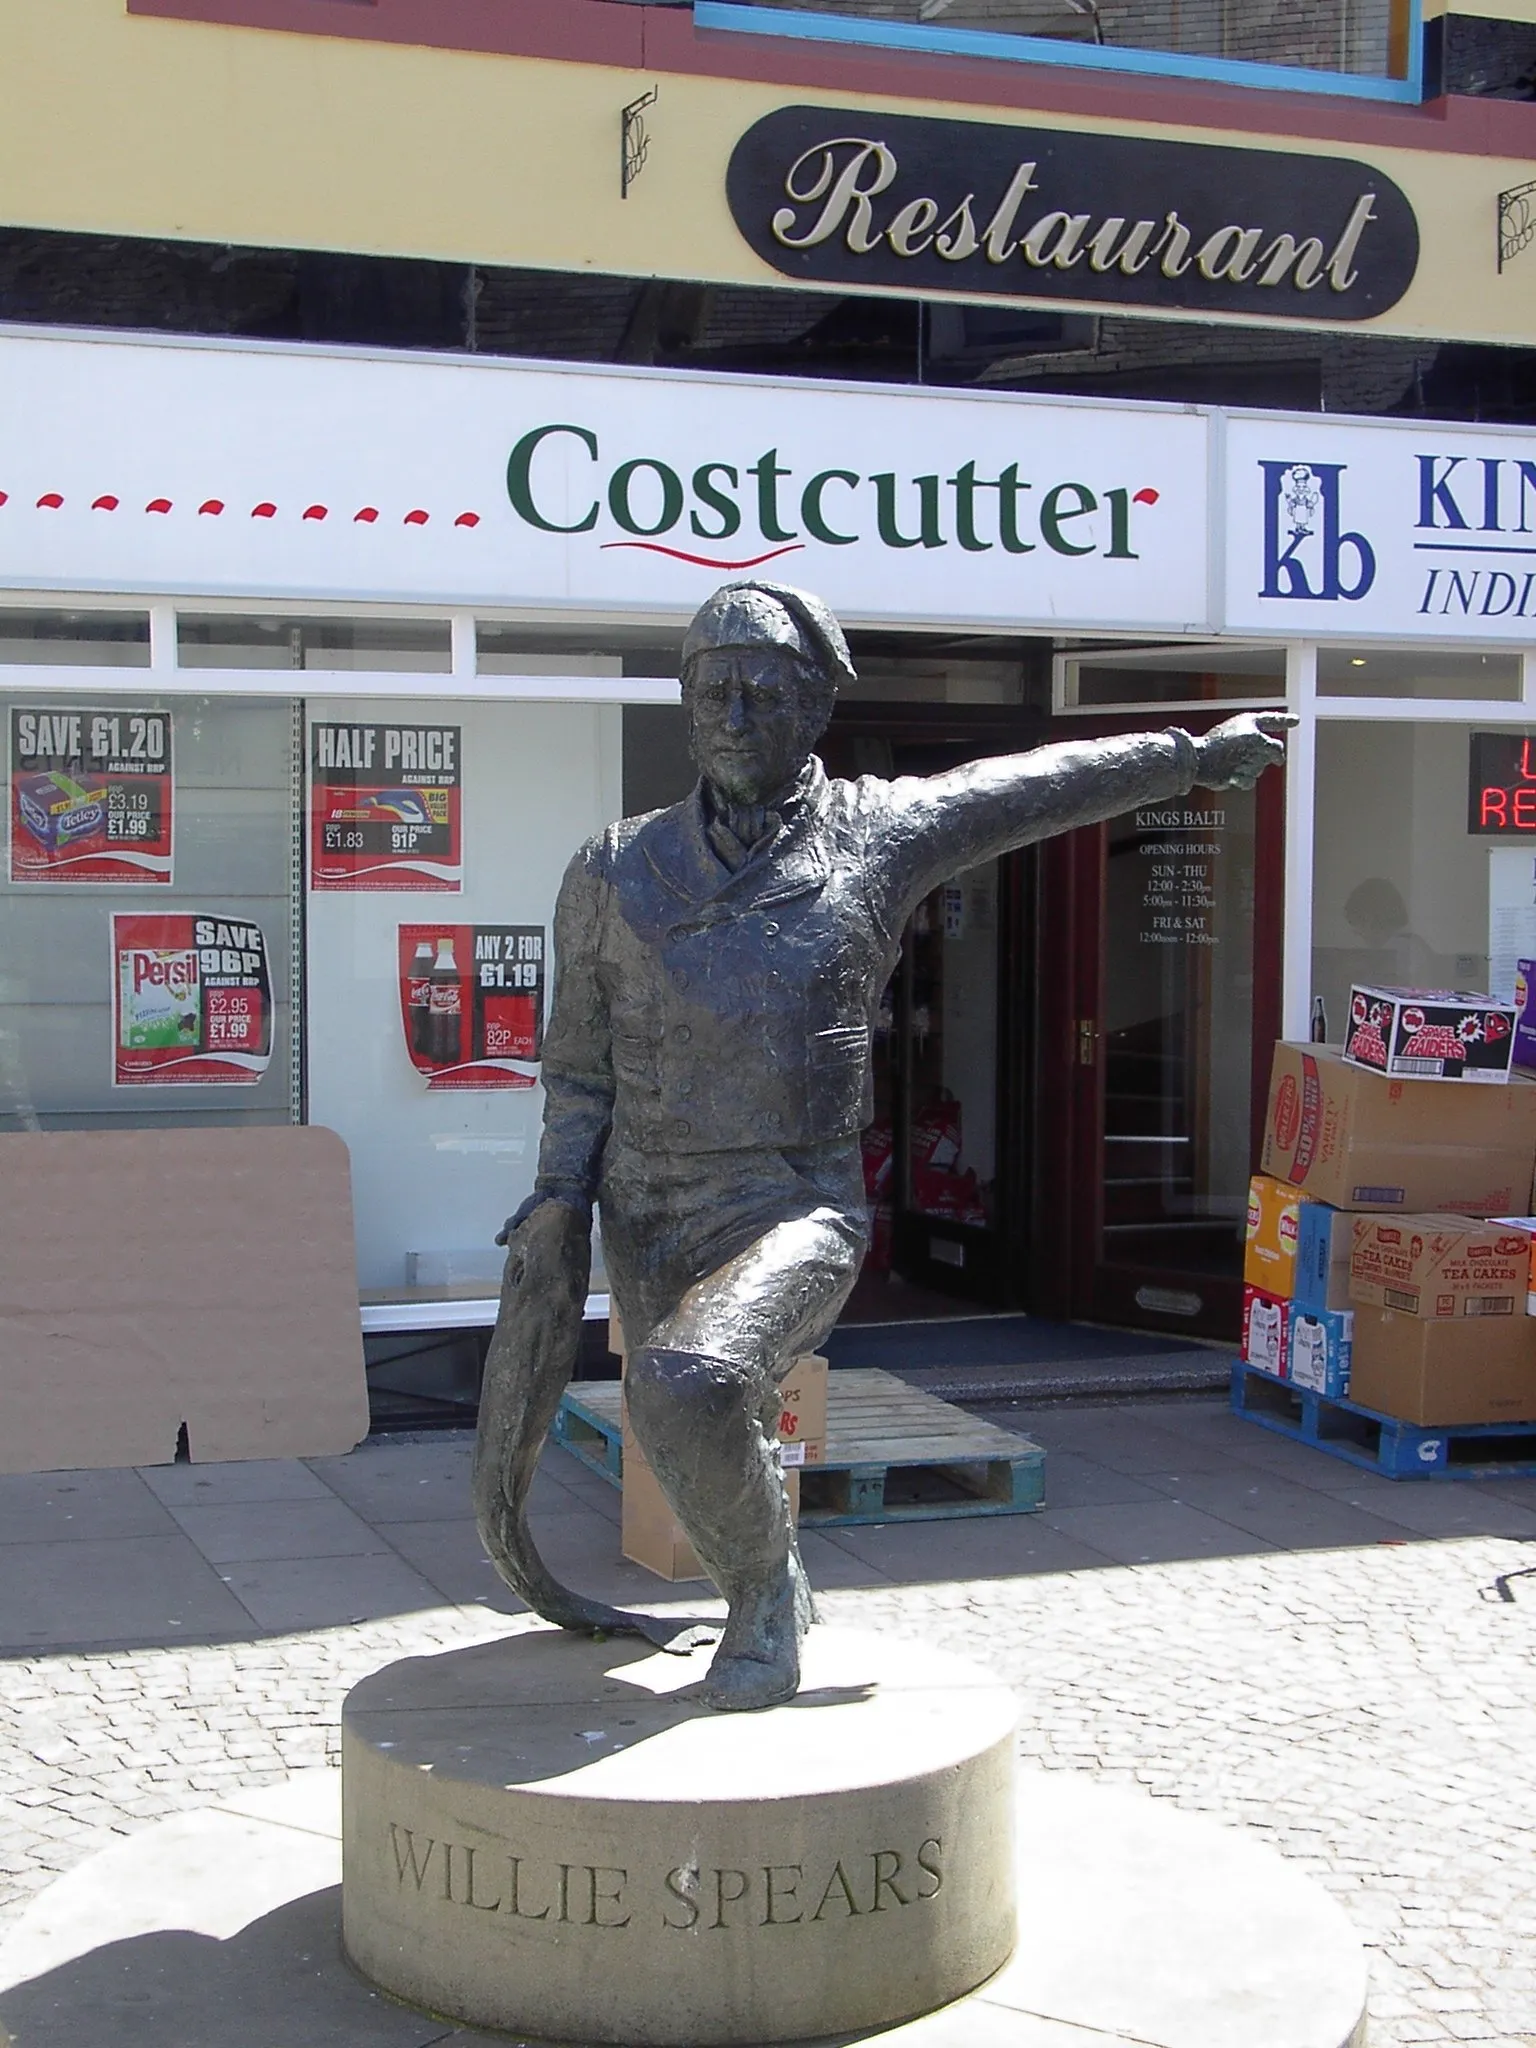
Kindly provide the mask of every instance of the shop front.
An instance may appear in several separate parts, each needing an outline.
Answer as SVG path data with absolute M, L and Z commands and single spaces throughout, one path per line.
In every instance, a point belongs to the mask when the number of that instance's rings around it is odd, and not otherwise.
M 1536 806 L 1485 737 L 1536 729 L 1536 675 L 1524 650 L 1536 467 L 1522 434 L 1036 399 L 33 332 L 0 340 L 0 676 L 10 775 L 8 867 L 0 897 L 0 1129 L 51 1131 L 316 1123 L 350 1148 L 361 1317 L 377 1348 L 489 1322 L 500 1259 L 490 1240 L 534 1175 L 554 893 L 574 847 L 612 818 L 675 800 L 690 783 L 676 670 L 681 625 L 715 583 L 756 570 L 819 590 L 847 622 L 859 667 L 824 747 L 833 773 L 921 773 L 993 752 L 1167 722 L 1202 729 L 1242 707 L 1288 704 L 1299 716 L 1287 781 L 1135 814 L 953 879 L 918 909 L 876 1019 L 877 1116 L 865 1150 L 876 1243 L 864 1285 L 1198 1335 L 1235 1333 L 1252 1133 L 1276 1032 L 1305 1035 L 1359 977 L 1495 987 L 1536 939 Z M 1470 755 L 1506 774 L 1506 825 L 1467 827 Z

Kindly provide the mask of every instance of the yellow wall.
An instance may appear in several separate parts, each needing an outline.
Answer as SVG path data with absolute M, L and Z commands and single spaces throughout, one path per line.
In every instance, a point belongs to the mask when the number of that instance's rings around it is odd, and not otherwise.
M 655 77 L 626 70 L 183 23 L 125 14 L 123 0 L 0 0 L 0 76 L 6 81 L 0 135 L 0 219 L 43 227 L 763 284 L 782 283 L 738 235 L 724 199 L 724 172 L 734 141 L 759 116 L 791 100 L 897 108 L 902 102 L 684 76 L 662 76 L 660 103 L 650 111 L 651 158 L 626 202 L 618 194 L 619 110 Z M 1323 149 L 1376 163 L 1407 192 L 1419 216 L 1422 247 L 1417 283 L 1375 332 L 1525 342 L 1536 339 L 1536 247 L 1495 274 L 1496 194 L 1533 176 L 1529 161 L 1323 144 Z M 1166 134 L 1153 126 L 1067 118 L 1044 107 L 1053 126 Z M 1302 150 L 1284 138 L 1212 131 L 1211 139 Z M 907 110 L 986 119 L 976 107 L 908 104 Z

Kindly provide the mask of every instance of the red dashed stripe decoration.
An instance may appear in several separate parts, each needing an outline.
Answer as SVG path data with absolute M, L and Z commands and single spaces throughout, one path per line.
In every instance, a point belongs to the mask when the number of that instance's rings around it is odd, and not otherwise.
M 299 522 L 321 524 L 330 516 L 332 508 L 322 503 L 314 503 L 304 507 Z M 113 493 L 104 493 L 91 500 L 91 510 L 114 514 L 122 508 L 122 500 Z M 34 510 L 60 510 L 66 505 L 65 494 L 50 490 L 36 498 Z M 169 516 L 175 512 L 174 500 L 155 496 L 144 505 L 144 515 Z M 219 518 L 228 510 L 227 501 L 208 497 L 197 506 L 197 516 Z M 249 517 L 253 519 L 277 519 L 282 515 L 276 501 L 262 500 L 252 506 Z M 427 509 L 416 507 L 405 512 L 401 522 L 404 526 L 427 527 L 433 516 Z M 352 523 L 373 526 L 383 517 L 378 507 L 365 505 L 351 515 Z M 482 514 L 467 509 L 453 517 L 454 528 L 472 530 L 482 524 Z M 0 509 L 11 502 L 10 493 L 0 489 Z

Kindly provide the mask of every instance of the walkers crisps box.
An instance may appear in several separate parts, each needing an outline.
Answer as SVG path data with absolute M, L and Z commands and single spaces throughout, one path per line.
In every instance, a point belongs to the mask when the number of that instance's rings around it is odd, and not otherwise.
M 1536 1319 L 1520 1316 L 1497 1319 L 1429 1319 L 1380 1307 L 1360 1306 L 1355 1312 L 1349 1400 L 1379 1413 L 1434 1428 L 1460 1423 L 1536 1421 Z
M 704 1579 L 706 1575 L 690 1542 L 664 1496 L 653 1471 L 632 1436 L 625 1437 L 621 1515 L 621 1554 L 670 1582 Z M 783 1474 L 792 1521 L 798 1523 L 800 1499 L 800 1472 L 791 1468 Z
M 1523 1314 L 1531 1247 L 1527 1234 L 1519 1229 L 1453 1214 L 1355 1216 L 1350 1288 L 1356 1304 L 1384 1307 L 1424 1319 L 1508 1317 Z
M 1349 1210 L 1450 1211 L 1485 1216 L 1526 1210 L 1536 1158 L 1536 1082 L 1517 1077 L 1501 1088 L 1452 1088 L 1433 1081 L 1397 1079 L 1349 1065 L 1330 1047 L 1282 1041 L 1276 1045 L 1260 1169 L 1324 1203 Z

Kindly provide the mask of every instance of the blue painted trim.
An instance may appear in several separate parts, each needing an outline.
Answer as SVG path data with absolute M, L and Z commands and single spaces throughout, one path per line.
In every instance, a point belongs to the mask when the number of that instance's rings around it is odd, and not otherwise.
M 1410 76 L 1405 79 L 1384 79 L 1257 62 L 1063 42 L 1054 39 L 975 30 L 934 28 L 750 4 L 750 0 L 695 0 L 692 17 L 699 28 L 990 60 L 1070 67 L 1141 77 L 1167 77 L 1252 88 L 1415 105 L 1422 101 L 1422 49 L 1421 0 L 1412 0 Z

